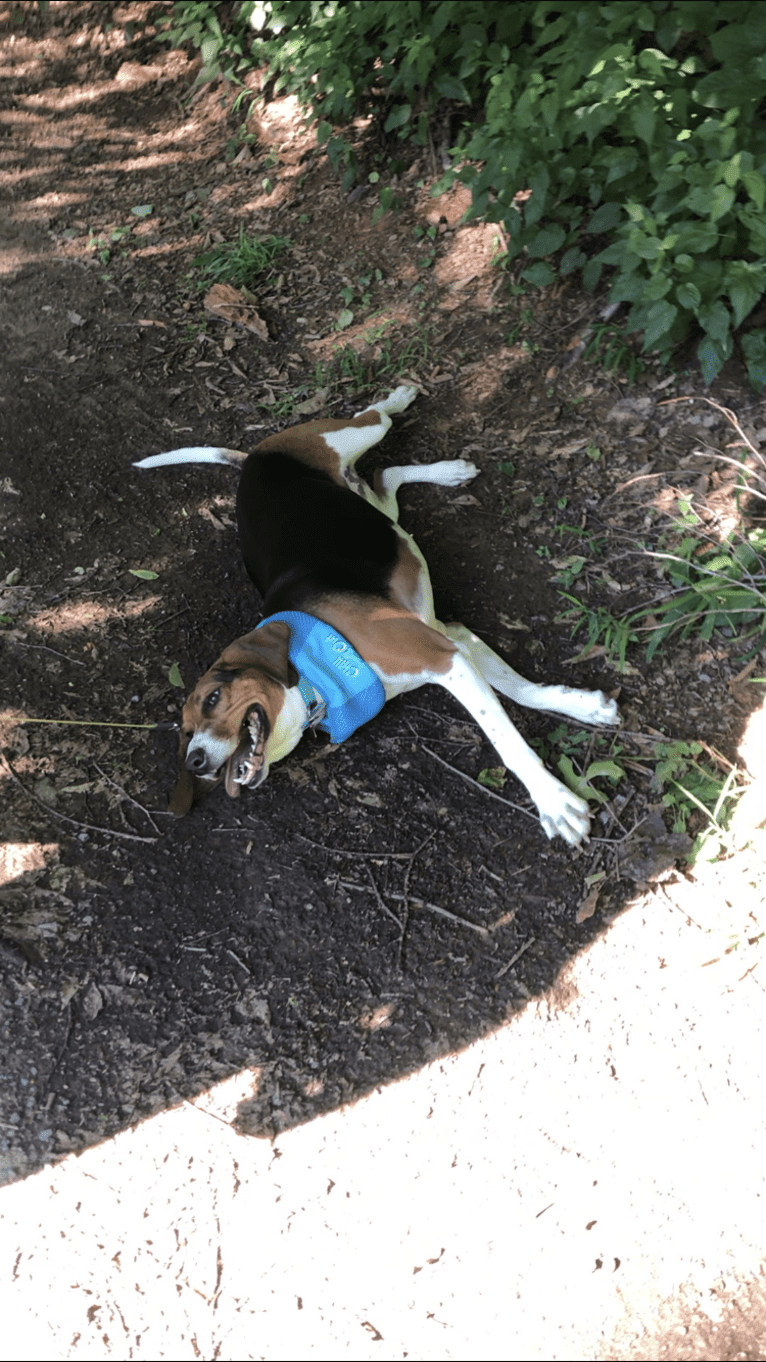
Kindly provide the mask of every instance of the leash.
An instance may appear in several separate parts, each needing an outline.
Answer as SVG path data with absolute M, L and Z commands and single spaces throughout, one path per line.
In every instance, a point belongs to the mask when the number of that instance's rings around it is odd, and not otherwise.
M 180 724 L 176 721 L 169 721 L 147 724 L 104 721 L 56 719 L 20 716 L 22 717 L 8 716 L 10 722 L 22 725 L 35 724 L 47 724 L 65 726 L 80 726 L 151 730 L 152 731 L 178 731 Z

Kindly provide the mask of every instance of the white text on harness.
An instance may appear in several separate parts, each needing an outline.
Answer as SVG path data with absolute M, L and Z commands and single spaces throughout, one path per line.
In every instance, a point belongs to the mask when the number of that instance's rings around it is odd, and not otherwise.
M 350 660 L 348 656 L 353 651 L 345 640 L 332 632 L 325 636 L 324 643 L 332 652 L 331 662 L 334 668 L 350 678 L 354 678 L 359 675 L 359 670 Z

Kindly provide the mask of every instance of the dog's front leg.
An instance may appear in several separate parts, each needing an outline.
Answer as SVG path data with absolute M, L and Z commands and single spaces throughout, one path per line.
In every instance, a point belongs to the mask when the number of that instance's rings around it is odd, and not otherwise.
M 464 655 L 456 651 L 449 670 L 438 677 L 438 681 L 465 706 L 493 744 L 507 769 L 513 772 L 526 787 L 538 810 L 542 827 L 549 839 L 560 834 L 570 845 L 577 845 L 588 836 L 590 822 L 588 805 L 548 771 L 538 756 L 526 743 L 505 712 L 488 683 Z

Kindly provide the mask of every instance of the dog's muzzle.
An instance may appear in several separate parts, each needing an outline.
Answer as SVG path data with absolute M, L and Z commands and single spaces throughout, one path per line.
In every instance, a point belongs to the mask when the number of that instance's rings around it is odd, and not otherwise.
M 266 746 L 270 731 L 270 722 L 261 704 L 254 704 L 248 710 L 243 720 L 240 741 L 232 756 L 227 760 L 225 774 L 225 788 L 228 795 L 238 797 L 241 787 L 254 788 L 264 779 Z

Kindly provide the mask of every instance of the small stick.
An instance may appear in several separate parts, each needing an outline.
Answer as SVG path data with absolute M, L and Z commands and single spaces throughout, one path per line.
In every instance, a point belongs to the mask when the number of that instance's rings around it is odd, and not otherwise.
M 298 837 L 312 846 L 333 855 L 342 855 L 359 859 L 388 859 L 411 860 L 415 858 L 425 846 L 436 834 L 436 830 L 433 830 L 416 849 L 410 852 L 393 853 L 384 851 L 364 852 L 350 849 L 332 848 L 314 841 L 302 834 L 298 833 Z
M 73 819 L 60 813 L 27 789 L 17 775 L 4 752 L 0 749 L 0 761 L 10 775 L 15 784 L 29 800 L 59 820 L 71 826 L 85 830 L 119 838 L 144 843 L 155 844 L 158 838 L 151 838 L 107 828 Z
M 399 929 L 401 929 L 401 921 L 393 912 L 384 901 L 381 896 L 371 871 L 367 865 L 365 869 L 378 905 L 384 913 L 388 915 L 396 924 Z
M 46 1084 L 49 1084 L 52 1077 L 59 1065 L 69 1044 L 71 1037 L 74 1024 L 74 1017 L 70 1001 L 67 1005 L 68 1016 L 66 1033 L 62 1044 L 56 1056 L 52 1067 L 47 1076 Z
M 347 856 L 353 859 L 368 860 L 396 859 L 406 861 L 403 889 L 403 894 L 388 895 L 404 903 L 404 912 L 401 919 L 397 918 L 387 907 L 381 898 L 369 867 L 365 864 L 365 868 L 380 907 L 397 922 L 400 930 L 397 958 L 397 967 L 401 973 L 405 937 L 409 920 L 409 881 L 414 861 L 436 834 L 434 828 L 413 851 L 405 853 L 381 852 L 360 852 L 347 849 L 329 848 L 313 841 L 302 834 L 298 834 L 301 840 L 329 854 Z M 363 891 L 362 887 L 351 883 L 338 880 L 345 887 Z M 433 906 L 433 910 L 448 915 L 446 911 Z M 411 900 L 425 907 L 429 907 L 421 900 Z
M 428 901 L 423 900 L 418 897 L 410 896 L 407 902 L 417 908 L 433 912 L 475 932 L 487 940 L 491 935 L 489 930 L 467 919 Z M 338 880 L 338 884 L 345 888 L 359 892 L 367 892 L 365 887 L 348 881 Z M 388 895 L 393 901 L 401 902 L 405 899 L 403 894 L 393 892 Z
M 533 936 L 518 949 L 515 953 L 497 973 L 494 979 L 499 979 L 505 975 L 508 971 L 518 960 L 536 941 L 536 937 Z
M 423 750 L 447 769 L 486 795 L 523 814 L 537 823 L 537 816 L 524 808 L 502 797 L 447 762 L 425 745 L 421 744 Z
M 187 605 L 170 616 L 165 617 L 154 625 L 149 626 L 148 632 L 151 633 L 164 626 L 165 624 L 190 610 L 191 606 Z
M 410 911 L 409 888 L 409 880 L 413 862 L 411 858 L 406 867 L 404 878 L 402 899 L 403 905 L 403 910 L 397 954 L 397 968 L 401 974 L 402 969 L 405 937 L 409 923 Z
M 656 405 L 668 405 L 697 400 L 702 400 L 721 413 L 737 432 L 745 445 L 752 453 L 762 466 L 766 462 L 762 454 L 747 436 L 742 428 L 736 415 L 731 409 L 724 407 L 710 398 L 700 395 L 666 399 Z
M 487 929 L 462 916 L 456 914 L 428 901 L 423 900 L 418 897 L 412 897 L 407 901 L 414 906 L 434 913 L 471 930 L 485 939 L 489 939 L 491 934 Z M 401 894 L 393 893 L 389 896 L 395 901 L 400 902 L 405 897 Z
M 240 958 L 236 953 L 229 948 L 226 948 L 226 953 L 230 955 L 248 975 L 252 975 L 252 971 L 248 967 Z
M 73 665 L 84 667 L 86 664 L 78 660 L 69 657 L 45 645 L 37 645 L 24 642 L 20 640 L 13 640 L 15 646 L 20 646 L 28 649 L 46 651 L 68 662 Z
M 629 832 L 614 809 L 612 802 L 608 802 L 605 809 L 611 820 L 604 829 L 604 833 L 609 833 L 616 823 L 627 836 Z M 622 813 L 636 792 L 635 787 L 630 790 L 625 799 L 620 811 Z M 607 841 L 611 840 L 605 837 L 602 839 L 588 839 L 591 840 L 600 840 Z
M 142 805 L 130 796 L 126 790 L 105 773 L 94 760 L 93 765 L 102 777 L 105 780 L 116 789 L 121 792 L 126 799 L 136 808 L 140 810 L 148 819 L 158 836 L 161 836 L 161 830 L 156 824 L 150 812 Z

